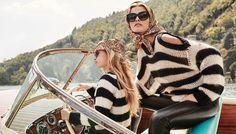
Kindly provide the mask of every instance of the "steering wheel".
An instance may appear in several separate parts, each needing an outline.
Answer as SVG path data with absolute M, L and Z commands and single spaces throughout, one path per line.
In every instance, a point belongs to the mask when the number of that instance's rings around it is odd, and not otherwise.
M 78 96 L 83 98 L 83 102 L 92 107 L 93 107 L 94 102 L 90 99 L 82 95 L 77 95 L 74 97 L 78 97 Z M 68 130 L 71 134 L 75 134 L 75 132 L 73 128 L 69 122 L 68 120 L 65 120 Z M 74 87 L 70 89 L 67 91 L 67 93 L 72 94 L 72 90 L 73 91 L 77 89 L 77 87 Z M 66 108 L 71 109 L 71 107 L 65 103 L 63 106 L 63 108 Z

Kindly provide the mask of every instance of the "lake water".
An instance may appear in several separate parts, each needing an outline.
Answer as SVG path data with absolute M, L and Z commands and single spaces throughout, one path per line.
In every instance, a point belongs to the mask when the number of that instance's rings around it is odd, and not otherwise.
M 6 109 L 10 109 L 10 107 L 13 103 L 16 96 L 21 86 L 0 86 L 0 116 L 8 110 Z
M 0 91 L 7 90 L 13 90 L 20 89 L 21 85 L 13 86 L 9 85 L 11 86 L 0 86 Z
M 232 83 L 234 84 L 227 84 L 225 85 L 225 89 L 223 93 L 223 96 L 230 97 L 236 97 L 236 83 Z
M 236 83 L 232 83 L 234 84 L 226 84 L 225 86 L 225 90 L 223 94 L 223 96 L 232 97 L 236 97 Z M 15 86 L 0 86 L 0 93 L 1 91 L 10 90 L 19 90 L 21 86 L 22 85 L 19 85 Z
M 236 83 L 232 83 L 234 84 L 227 84 L 225 85 L 225 89 L 223 93 L 223 96 L 230 97 L 236 97 Z M 7 91 L 11 92 L 15 92 L 13 91 L 8 91 L 10 90 L 14 90 L 18 92 L 19 88 L 20 90 L 21 85 L 17 85 L 19 86 L 0 86 L 0 93 L 3 91 L 9 90 Z
M 12 104 L 13 103 L 16 96 L 21 86 L 20 85 L 18 86 L 0 86 L 0 115 L 1 115 L 6 112 L 7 108 L 8 110 Z M 236 83 L 232 84 L 227 84 L 225 87 L 225 91 L 224 89 L 223 96 L 226 97 L 232 97 L 236 98 Z

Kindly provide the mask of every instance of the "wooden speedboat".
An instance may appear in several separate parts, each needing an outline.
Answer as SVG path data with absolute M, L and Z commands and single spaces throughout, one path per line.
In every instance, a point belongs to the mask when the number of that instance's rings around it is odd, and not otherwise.
M 234 134 L 236 131 L 236 98 L 223 98 L 223 103 L 220 119 L 218 128 L 218 132 L 216 133 L 221 134 Z
M 92 52 L 80 50 L 81 49 L 54 49 L 52 50 L 48 50 L 41 53 L 35 57 L 32 67 L 27 76 L 10 110 L 5 115 L 1 115 L 0 134 L 50 134 L 60 134 L 79 133 L 83 127 L 74 129 L 68 122 L 62 120 L 60 114 L 60 110 L 66 105 L 86 116 L 112 133 L 121 133 L 134 134 L 134 132 L 126 128 L 95 110 L 88 105 L 90 101 L 85 93 L 72 92 L 73 87 L 79 83 L 83 83 L 92 84 L 97 82 L 101 75 L 101 73 L 94 63 L 94 57 Z
M 73 92 L 73 88 L 79 83 L 95 84 L 101 76 L 101 73 L 94 63 L 94 58 L 92 52 L 79 49 L 53 49 L 42 52 L 35 57 L 34 61 L 25 81 L 18 93 L 14 102 L 10 110 L 5 114 L 1 115 L 0 124 L 0 134 L 54 134 L 60 134 L 79 133 L 83 127 L 75 129 L 68 124 L 68 122 L 61 120 L 60 113 L 61 108 L 66 105 L 86 116 L 112 133 L 117 134 L 119 133 L 126 134 L 142 133 L 148 127 L 149 121 L 152 111 L 145 109 L 143 110 L 140 123 L 133 127 L 133 131 L 130 130 L 117 123 L 100 113 L 96 111 L 88 105 L 90 101 L 87 95 L 83 92 Z M 236 99 L 230 98 L 223 98 L 223 104 L 218 129 L 218 133 L 221 134 L 225 133 L 230 134 L 236 132 Z
M 202 134 L 235 134 L 236 130 L 236 98 L 231 98 L 223 97 L 221 101 L 223 100 L 221 110 L 222 111 L 215 116 L 217 117 L 214 117 L 204 122 L 203 122 L 197 126 L 186 131 L 185 129 L 184 131 L 178 130 L 173 130 L 172 133 L 175 134 L 183 133 Z M 142 117 L 139 125 L 139 129 L 138 129 L 137 133 L 147 134 L 147 129 L 149 125 L 149 120 L 153 112 L 152 110 L 147 109 L 143 109 Z

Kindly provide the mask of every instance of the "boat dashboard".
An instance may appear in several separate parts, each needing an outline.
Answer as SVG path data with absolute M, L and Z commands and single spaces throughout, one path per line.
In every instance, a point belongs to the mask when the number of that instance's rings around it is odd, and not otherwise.
M 65 120 L 62 120 L 61 117 L 61 111 L 63 108 L 64 107 L 60 107 L 55 109 L 40 117 L 28 125 L 25 131 L 26 134 L 64 134 L 70 134 L 70 133 L 67 127 Z M 73 97 L 75 97 L 79 100 L 80 100 L 84 103 L 90 106 L 93 106 L 93 100 L 91 97 L 79 94 L 78 94 Z M 76 129 L 74 126 L 73 129 L 77 134 L 83 130 L 83 125 L 79 126 L 81 127 L 76 126 Z
M 26 128 L 25 133 L 28 134 L 42 134 L 40 133 L 47 134 L 69 134 L 69 132 L 67 128 L 66 124 L 64 120 L 61 120 L 61 116 L 60 112 L 62 108 L 58 108 L 54 110 L 39 118 L 33 122 Z

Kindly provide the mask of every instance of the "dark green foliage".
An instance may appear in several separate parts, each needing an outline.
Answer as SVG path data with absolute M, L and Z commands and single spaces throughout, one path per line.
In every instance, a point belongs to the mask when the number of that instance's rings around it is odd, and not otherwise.
M 228 70 L 230 66 L 236 59 L 236 53 L 232 43 L 232 35 L 236 35 L 236 19 L 235 15 L 236 11 L 236 4 L 235 0 L 150 0 L 146 3 L 153 9 L 156 18 L 159 22 L 168 32 L 185 37 L 189 35 L 196 35 L 196 38 L 210 43 L 220 49 L 224 46 L 224 61 L 226 70 Z M 120 12 L 114 12 L 106 17 L 104 18 L 95 18 L 80 27 L 75 27 L 69 35 L 55 42 L 55 43 L 29 53 L 19 55 L 15 58 L 0 63 L 0 85 L 9 84 L 21 84 L 29 70 L 34 57 L 40 52 L 47 49 L 58 48 L 78 47 L 85 49 L 93 49 L 98 42 L 103 39 L 116 38 L 123 40 L 128 46 L 128 52 L 132 60 L 135 60 L 135 48 L 132 47 L 131 38 L 129 35 L 125 17 L 127 11 L 122 11 Z
M 224 63 L 225 71 L 229 71 L 229 69 L 232 63 L 233 64 L 236 60 L 236 48 L 231 48 L 233 49 L 229 49 L 226 57 L 224 60 Z
M 230 32 L 228 32 L 225 37 L 223 41 L 223 44 L 225 49 L 229 49 L 233 47 L 234 45 L 234 37 L 232 33 Z

